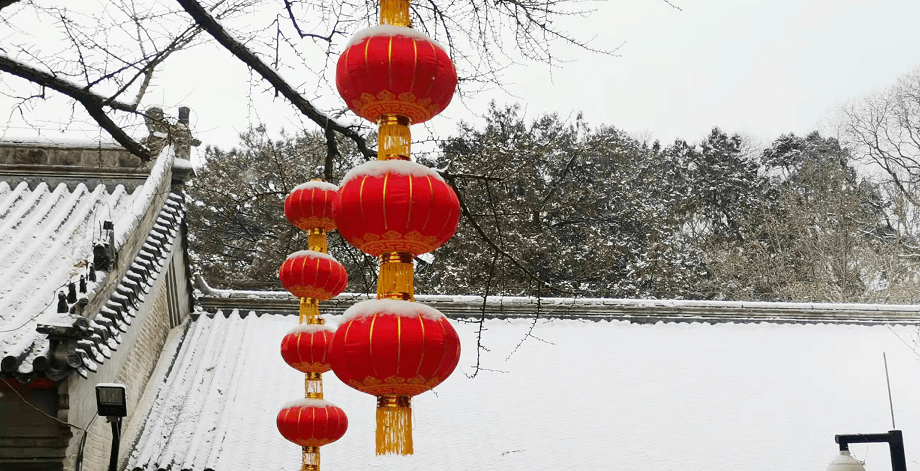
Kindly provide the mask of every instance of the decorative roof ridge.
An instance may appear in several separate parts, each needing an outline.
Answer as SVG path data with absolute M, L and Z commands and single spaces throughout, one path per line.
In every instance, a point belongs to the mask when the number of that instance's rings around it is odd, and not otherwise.
M 60 314 L 53 326 L 47 323 L 48 317 L 40 317 L 37 329 L 41 335 L 20 355 L 3 359 L 8 363 L 15 360 L 17 365 L 5 364 L 7 373 L 11 373 L 21 382 L 28 382 L 40 375 L 56 381 L 76 372 L 86 377 L 117 350 L 146 296 L 168 262 L 167 258 L 175 243 L 181 240 L 186 209 L 185 196 L 180 192 L 169 192 L 156 218 L 149 222 L 147 235 L 139 244 L 132 262 L 124 265 L 123 273 L 116 279 L 114 270 L 100 279 L 98 289 L 69 306 L 72 314 Z M 104 287 L 111 283 L 111 290 Z M 93 310 L 86 306 L 96 306 Z
M 544 317 L 601 320 L 624 320 L 640 323 L 669 322 L 710 322 L 828 323 L 863 324 L 901 324 L 920 325 L 920 306 L 914 305 L 859 304 L 853 303 L 798 303 L 730 301 L 634 299 L 582 298 L 544 298 L 497 296 L 484 300 L 482 296 L 456 295 L 415 295 L 415 301 L 431 306 L 451 318 L 523 318 Z M 287 292 L 226 290 L 208 287 L 207 291 L 203 290 L 198 300 L 203 311 L 211 315 L 218 312 L 237 311 L 291 315 L 298 313 L 297 300 Z M 367 299 L 373 299 L 373 295 L 354 293 L 344 293 L 333 299 L 320 304 L 320 308 L 324 313 L 339 314 L 355 303 Z
M 122 342 L 122 334 L 127 333 L 152 286 L 169 263 L 167 259 L 176 243 L 181 241 L 182 226 L 187 208 L 183 194 L 179 192 L 170 192 L 158 216 L 154 221 L 135 258 L 96 312 L 86 311 L 86 298 L 74 305 L 72 311 L 79 315 L 73 319 L 73 326 L 39 326 L 39 332 L 46 334 L 49 341 L 36 352 L 34 347 L 26 354 L 32 358 L 30 364 L 35 365 L 36 359 L 45 358 L 38 363 L 43 367 L 38 371 L 19 371 L 26 363 L 22 361 L 14 375 L 21 381 L 33 380 L 39 373 L 48 378 L 57 381 L 75 372 L 85 377 L 112 356 Z

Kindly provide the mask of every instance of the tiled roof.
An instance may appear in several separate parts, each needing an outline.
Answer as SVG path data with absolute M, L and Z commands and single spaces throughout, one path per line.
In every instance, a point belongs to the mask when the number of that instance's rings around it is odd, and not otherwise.
M 322 448 L 322 470 L 556 470 L 560 469 L 669 471 L 679 469 L 770 471 L 777 469 L 824 469 L 837 452 L 834 434 L 884 432 L 891 428 L 882 352 L 887 351 L 897 423 L 908 441 L 920 431 L 920 401 L 913 400 L 920 385 L 920 365 L 909 345 L 917 327 L 891 326 L 701 323 L 634 324 L 617 320 L 531 319 L 485 319 L 481 350 L 477 350 L 478 321 L 454 321 L 464 347 L 458 371 L 437 389 L 413 399 L 415 456 L 407 457 L 374 457 L 374 399 L 342 385 L 332 373 L 324 374 L 326 399 L 346 410 L 350 429 L 340 441 Z M 230 471 L 299 469 L 300 449 L 281 437 L 275 428 L 275 414 L 284 403 L 303 396 L 303 376 L 282 362 L 278 349 L 283 334 L 297 323 L 297 316 L 220 313 L 192 320 L 183 339 L 171 347 L 177 353 L 164 359 L 148 386 L 149 411 L 129 459 L 128 470 Z M 861 445 L 850 449 L 872 469 L 885 469 L 888 450 Z M 907 446 L 908 462 L 920 459 L 920 448 Z M 472 378 L 478 357 L 482 370 Z
M 90 189 L 82 183 L 61 183 L 51 188 L 45 183 L 35 183 L 0 181 L 0 353 L 2 373 L 27 381 L 41 375 L 57 380 L 75 370 L 85 375 L 117 348 L 121 333 L 130 321 L 132 312 L 162 267 L 163 259 L 174 242 L 185 211 L 182 194 L 158 194 L 157 190 L 166 178 L 173 159 L 171 151 L 168 147 L 160 156 L 147 181 L 129 193 L 122 185 L 98 185 Z M 96 269 L 97 281 L 91 280 L 89 266 L 94 261 L 94 246 L 114 241 L 114 248 L 119 249 L 129 235 L 134 233 L 147 207 L 166 201 L 134 265 L 111 294 L 93 292 L 100 287 L 107 273 Z M 94 294 L 110 298 L 94 321 L 75 312 L 83 305 L 70 298 L 65 304 L 68 313 L 58 313 L 59 293 L 68 293 L 72 283 L 77 298 L 84 297 L 93 302 Z M 112 221 L 111 230 L 103 230 L 103 221 Z M 81 275 L 86 283 L 86 291 L 81 292 Z M 97 313 L 86 312 L 90 319 Z

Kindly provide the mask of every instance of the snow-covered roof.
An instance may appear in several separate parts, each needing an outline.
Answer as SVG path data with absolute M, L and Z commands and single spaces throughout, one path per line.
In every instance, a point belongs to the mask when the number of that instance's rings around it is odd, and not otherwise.
M 457 372 L 436 389 L 413 399 L 414 457 L 378 457 L 374 455 L 375 399 L 345 386 L 331 373 L 324 374 L 325 399 L 346 410 L 350 429 L 340 441 L 322 448 L 322 470 L 512 470 L 557 469 L 670 471 L 676 469 L 771 471 L 778 469 L 824 469 L 837 453 L 834 434 L 884 432 L 891 428 L 882 352 L 887 352 L 897 426 L 904 431 L 908 462 L 920 461 L 920 447 L 911 446 L 920 434 L 920 401 L 913 400 L 920 385 L 920 364 L 914 351 L 917 326 L 747 323 L 667 323 L 647 324 L 602 320 L 512 318 L 484 320 L 481 348 L 477 351 L 478 320 L 454 320 L 464 348 Z M 131 424 L 121 443 L 135 443 L 126 468 L 232 471 L 299 468 L 300 448 L 280 437 L 274 421 L 282 405 L 303 395 L 303 375 L 286 365 L 278 352 L 281 339 L 297 321 L 296 316 L 231 312 L 199 316 L 182 336 L 175 336 L 168 344 L 143 400 L 147 418 Z M 850 450 L 872 470 L 890 470 L 885 445 L 853 445 Z M 327 316 L 330 325 L 337 325 L 339 316 Z
M 146 181 L 130 192 L 122 185 L 97 185 L 91 188 L 77 181 L 50 186 L 46 183 L 0 181 L 0 355 L 3 373 L 16 374 L 25 381 L 43 373 L 55 379 L 67 374 L 68 368 L 76 368 L 85 374 L 117 347 L 121 332 L 130 320 L 130 307 L 143 298 L 144 288 L 154 281 L 162 263 L 163 253 L 174 241 L 185 208 L 181 194 L 162 193 L 161 189 L 168 185 L 173 158 L 172 147 L 166 147 L 158 157 Z M 141 251 L 149 261 L 140 260 L 131 279 L 119 280 L 112 292 L 100 292 L 108 272 L 96 270 L 96 282 L 89 280 L 89 265 L 94 259 L 94 245 L 114 241 L 114 251 L 120 251 L 150 208 L 161 207 L 150 233 L 140 235 Z M 76 292 L 78 298 L 85 297 L 90 305 L 104 306 L 101 311 L 114 311 L 109 296 L 123 306 L 125 321 L 90 320 L 97 312 L 77 313 L 73 301 L 67 302 L 68 313 L 58 313 L 58 292 L 68 293 L 71 282 L 79 287 L 81 274 L 86 280 L 86 293 Z M 54 361 L 48 336 L 62 333 L 81 340 L 65 362 Z M 36 331 L 40 325 L 61 329 L 53 333 Z M 112 221 L 111 238 L 103 229 L 103 221 Z

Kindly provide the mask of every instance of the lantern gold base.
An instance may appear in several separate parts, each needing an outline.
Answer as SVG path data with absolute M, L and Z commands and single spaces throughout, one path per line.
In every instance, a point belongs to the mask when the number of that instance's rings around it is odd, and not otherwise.
M 318 300 L 311 298 L 300 298 L 299 318 L 300 324 L 323 324 L 326 322 L 320 316 L 318 306 Z
M 328 253 L 328 245 L 326 231 L 321 228 L 313 228 L 308 231 L 308 248 L 313 251 L 323 253 Z
M 305 398 L 312 399 L 323 399 L 323 392 L 322 373 L 316 372 L 312 372 L 308 373 L 305 373 Z
M 400 252 L 383 253 L 379 258 L 380 264 L 377 287 L 377 299 L 395 299 L 409 301 L 414 301 L 414 267 L 412 254 Z
M 378 403 L 376 415 L 376 455 L 392 454 L 409 455 L 413 454 L 411 398 L 406 396 L 384 395 L 386 396 L 378 396 Z
M 302 464 L 301 471 L 320 471 L 320 448 L 313 446 L 302 447 Z
M 378 160 L 389 160 L 393 159 L 410 160 L 411 139 L 411 135 L 409 127 L 410 123 L 409 119 L 403 116 L 393 115 L 385 115 L 379 119 L 378 140 Z
M 380 24 L 410 27 L 411 24 L 409 4 L 409 0 L 380 0 Z

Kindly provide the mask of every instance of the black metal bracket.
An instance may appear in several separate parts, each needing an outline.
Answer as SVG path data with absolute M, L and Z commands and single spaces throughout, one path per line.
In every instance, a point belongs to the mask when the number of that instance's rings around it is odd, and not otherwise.
M 851 443 L 889 443 L 890 456 L 892 467 L 892 471 L 907 471 L 905 453 L 902 432 L 899 430 L 893 430 L 886 433 L 876 434 L 851 434 L 835 435 L 835 442 L 839 444 L 840 451 L 848 451 Z

